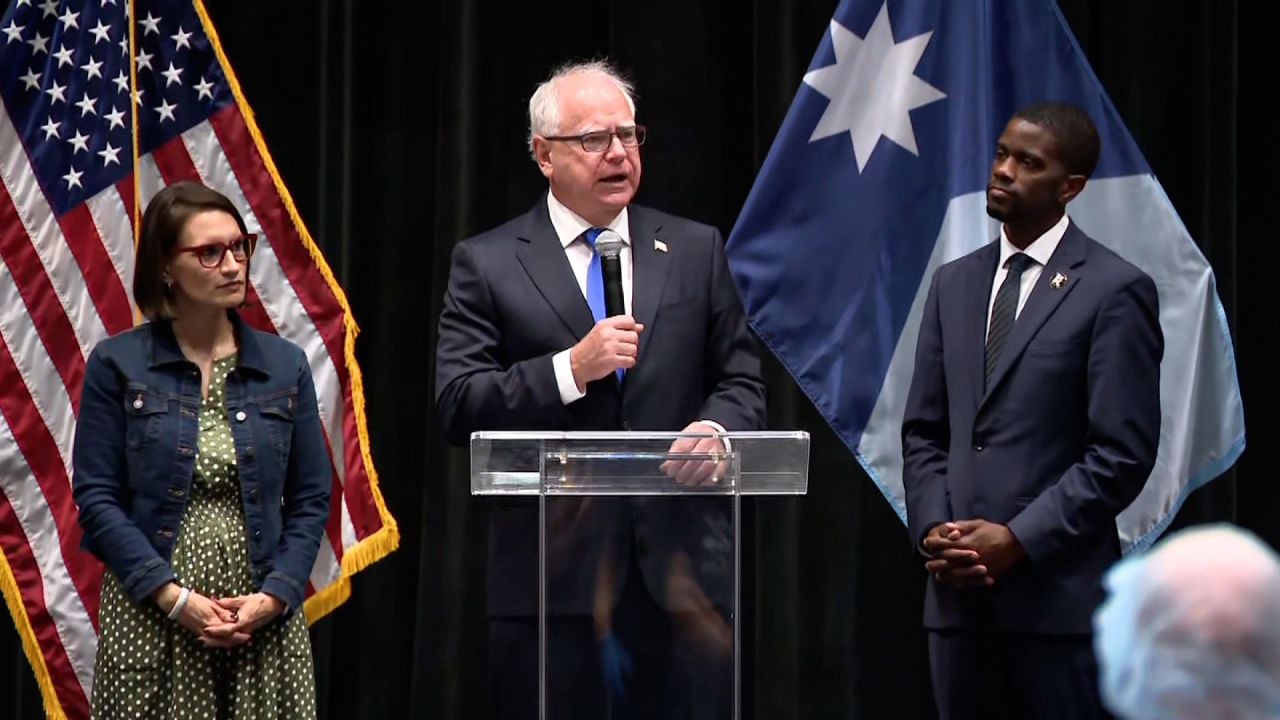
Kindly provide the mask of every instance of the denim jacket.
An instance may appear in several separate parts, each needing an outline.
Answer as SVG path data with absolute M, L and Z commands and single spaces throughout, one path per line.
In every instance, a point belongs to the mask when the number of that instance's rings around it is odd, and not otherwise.
M 140 601 L 176 577 L 170 563 L 193 477 L 201 396 L 200 369 L 183 355 L 168 321 L 153 321 L 104 340 L 95 347 L 86 364 L 74 445 L 72 489 L 84 533 L 82 545 L 111 569 L 133 600 Z M 227 375 L 224 398 L 235 447 L 253 586 L 286 602 L 288 614 L 300 606 L 329 514 L 332 476 L 310 370 L 304 353 L 288 340 L 247 327 L 235 312 L 228 312 L 240 339 L 237 366 Z

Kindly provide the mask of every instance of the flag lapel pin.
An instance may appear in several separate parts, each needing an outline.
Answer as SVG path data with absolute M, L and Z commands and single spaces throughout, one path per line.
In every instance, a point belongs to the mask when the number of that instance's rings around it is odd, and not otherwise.
M 1054 289 L 1059 289 L 1067 282 L 1068 278 L 1065 274 L 1058 272 L 1052 278 L 1049 285 Z
M 665 242 L 664 242 L 656 238 L 654 240 L 654 248 L 655 252 L 660 252 L 664 253 L 668 252 L 668 248 Z

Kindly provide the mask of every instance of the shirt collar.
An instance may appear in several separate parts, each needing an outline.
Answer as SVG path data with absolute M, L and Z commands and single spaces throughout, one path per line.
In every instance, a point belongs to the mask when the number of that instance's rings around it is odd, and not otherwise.
M 1065 233 L 1069 223 L 1069 217 L 1065 212 L 1060 220 L 1046 231 L 1023 250 L 1019 249 L 1011 243 L 1002 224 L 1000 231 L 1000 256 L 998 268 L 1003 268 L 1010 257 L 1015 254 L 1021 252 L 1029 256 L 1042 267 L 1047 265 L 1057 247 Z
M 568 208 L 557 199 L 553 192 L 547 191 L 547 202 L 551 222 L 563 247 L 567 247 L 587 230 L 596 227 Z M 628 214 L 627 208 L 623 208 L 618 214 L 606 227 L 616 232 L 628 247 L 630 244 Z
M 184 355 L 176 339 L 170 319 L 158 319 L 147 323 L 152 332 L 151 367 L 177 363 L 190 363 L 189 359 Z M 229 309 L 227 315 L 233 326 L 238 342 L 237 367 L 254 371 L 268 376 L 264 352 L 237 312 Z

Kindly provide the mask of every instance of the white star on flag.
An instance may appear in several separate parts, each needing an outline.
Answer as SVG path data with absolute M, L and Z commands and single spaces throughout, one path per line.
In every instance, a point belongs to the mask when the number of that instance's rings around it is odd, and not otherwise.
M 163 98 L 160 106 L 153 108 L 159 115 L 161 121 L 166 120 L 166 119 L 171 121 L 175 120 L 174 110 L 176 109 L 177 105 L 170 104 Z
M 44 91 L 51 97 L 51 106 L 60 101 L 66 102 L 64 94 L 66 87 L 58 84 L 56 79 L 49 88 Z
M 109 41 L 109 33 L 110 27 L 103 24 L 101 20 L 99 20 L 94 28 L 90 29 L 90 33 L 95 36 L 95 45 L 100 42 Z
M 158 27 L 159 19 L 154 17 L 151 12 L 147 12 L 147 17 L 139 22 L 140 25 L 144 26 L 143 36 L 153 33 L 159 33 Z
M 83 151 L 88 152 L 87 146 L 89 137 L 84 135 L 77 129 L 73 137 L 67 141 L 74 147 L 73 154 Z
M 59 129 L 61 124 L 56 122 L 50 117 L 48 120 L 41 128 L 45 134 L 45 138 L 46 140 L 57 137 L 60 138 Z
M 93 100 L 86 93 L 75 105 L 80 108 L 82 118 L 91 113 L 95 115 L 97 114 L 95 109 Z
M 103 117 L 111 124 L 109 129 L 113 129 L 124 126 L 123 120 L 124 112 L 118 109 L 114 109 Z
M 86 81 L 95 77 L 101 78 L 101 68 L 104 62 L 95 60 L 91 57 L 89 62 L 88 62 L 80 68 L 86 72 Z
M 193 33 L 184 31 L 180 25 L 178 32 L 170 38 L 176 42 L 175 51 L 185 47 L 189 49 L 191 47 L 190 43 L 190 39 Z
M 72 64 L 72 58 L 74 51 L 64 45 L 61 49 L 53 54 L 53 57 L 57 58 L 59 68 L 66 64 Z
M 83 171 L 77 171 L 73 168 L 70 168 L 69 173 L 61 177 L 68 183 L 68 189 L 75 187 L 82 187 L 80 178 L 83 174 Z
M 38 32 L 33 38 L 26 42 L 33 48 L 32 53 L 33 58 L 37 54 L 43 52 L 47 54 L 48 50 L 48 44 L 49 38 Z
M 64 30 L 68 28 L 74 28 L 79 29 L 77 19 L 80 13 L 76 12 L 73 13 L 69 6 L 59 18 L 59 19 L 64 25 Z
M 119 163 L 118 156 L 121 148 L 115 148 L 108 142 L 104 150 L 99 151 L 97 154 L 104 159 L 104 167 L 114 163 Z
M 174 83 L 179 83 L 182 69 L 178 68 L 171 62 L 167 70 L 164 71 L 160 74 L 167 79 L 165 85 L 167 87 Z
M 9 26 L 5 27 L 1 31 L 7 35 L 7 39 L 6 44 L 21 40 L 21 33 L 25 26 L 26 25 L 17 25 L 15 21 L 11 19 Z
M 859 172 L 865 168 L 881 136 L 885 137 L 918 157 L 918 151 L 909 111 L 947 96 L 915 75 L 914 70 L 933 33 L 927 32 L 899 43 L 894 42 L 886 3 L 881 9 L 865 37 L 860 38 L 836 21 L 831 21 L 831 32 L 836 64 L 808 72 L 803 81 L 831 100 L 810 138 L 810 142 L 845 132 L 850 133 Z
M 194 86 L 198 94 L 198 99 L 202 99 L 205 98 L 212 99 L 212 92 L 213 84 L 203 77 L 201 81 Z

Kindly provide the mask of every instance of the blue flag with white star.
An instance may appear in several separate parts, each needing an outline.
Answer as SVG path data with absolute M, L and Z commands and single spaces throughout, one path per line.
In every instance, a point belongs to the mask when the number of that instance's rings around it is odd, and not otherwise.
M 835 12 L 728 241 L 729 262 L 753 328 L 786 367 L 904 520 L 900 428 L 913 363 L 921 308 L 933 270 L 996 239 L 999 226 L 985 214 L 985 191 L 994 144 L 1012 112 L 1034 101 L 1065 101 L 1084 108 L 1098 125 L 1103 151 L 1092 180 L 1067 210 L 1079 228 L 1150 274 L 1157 284 L 1167 351 L 1161 366 L 1162 434 L 1156 466 L 1142 494 L 1117 520 L 1126 548 L 1146 546 L 1160 534 L 1189 492 L 1228 469 L 1244 449 L 1244 424 L 1232 344 L 1211 271 L 1097 80 L 1052 0 L 1009 2 L 949 2 L 945 0 L 843 0 Z

